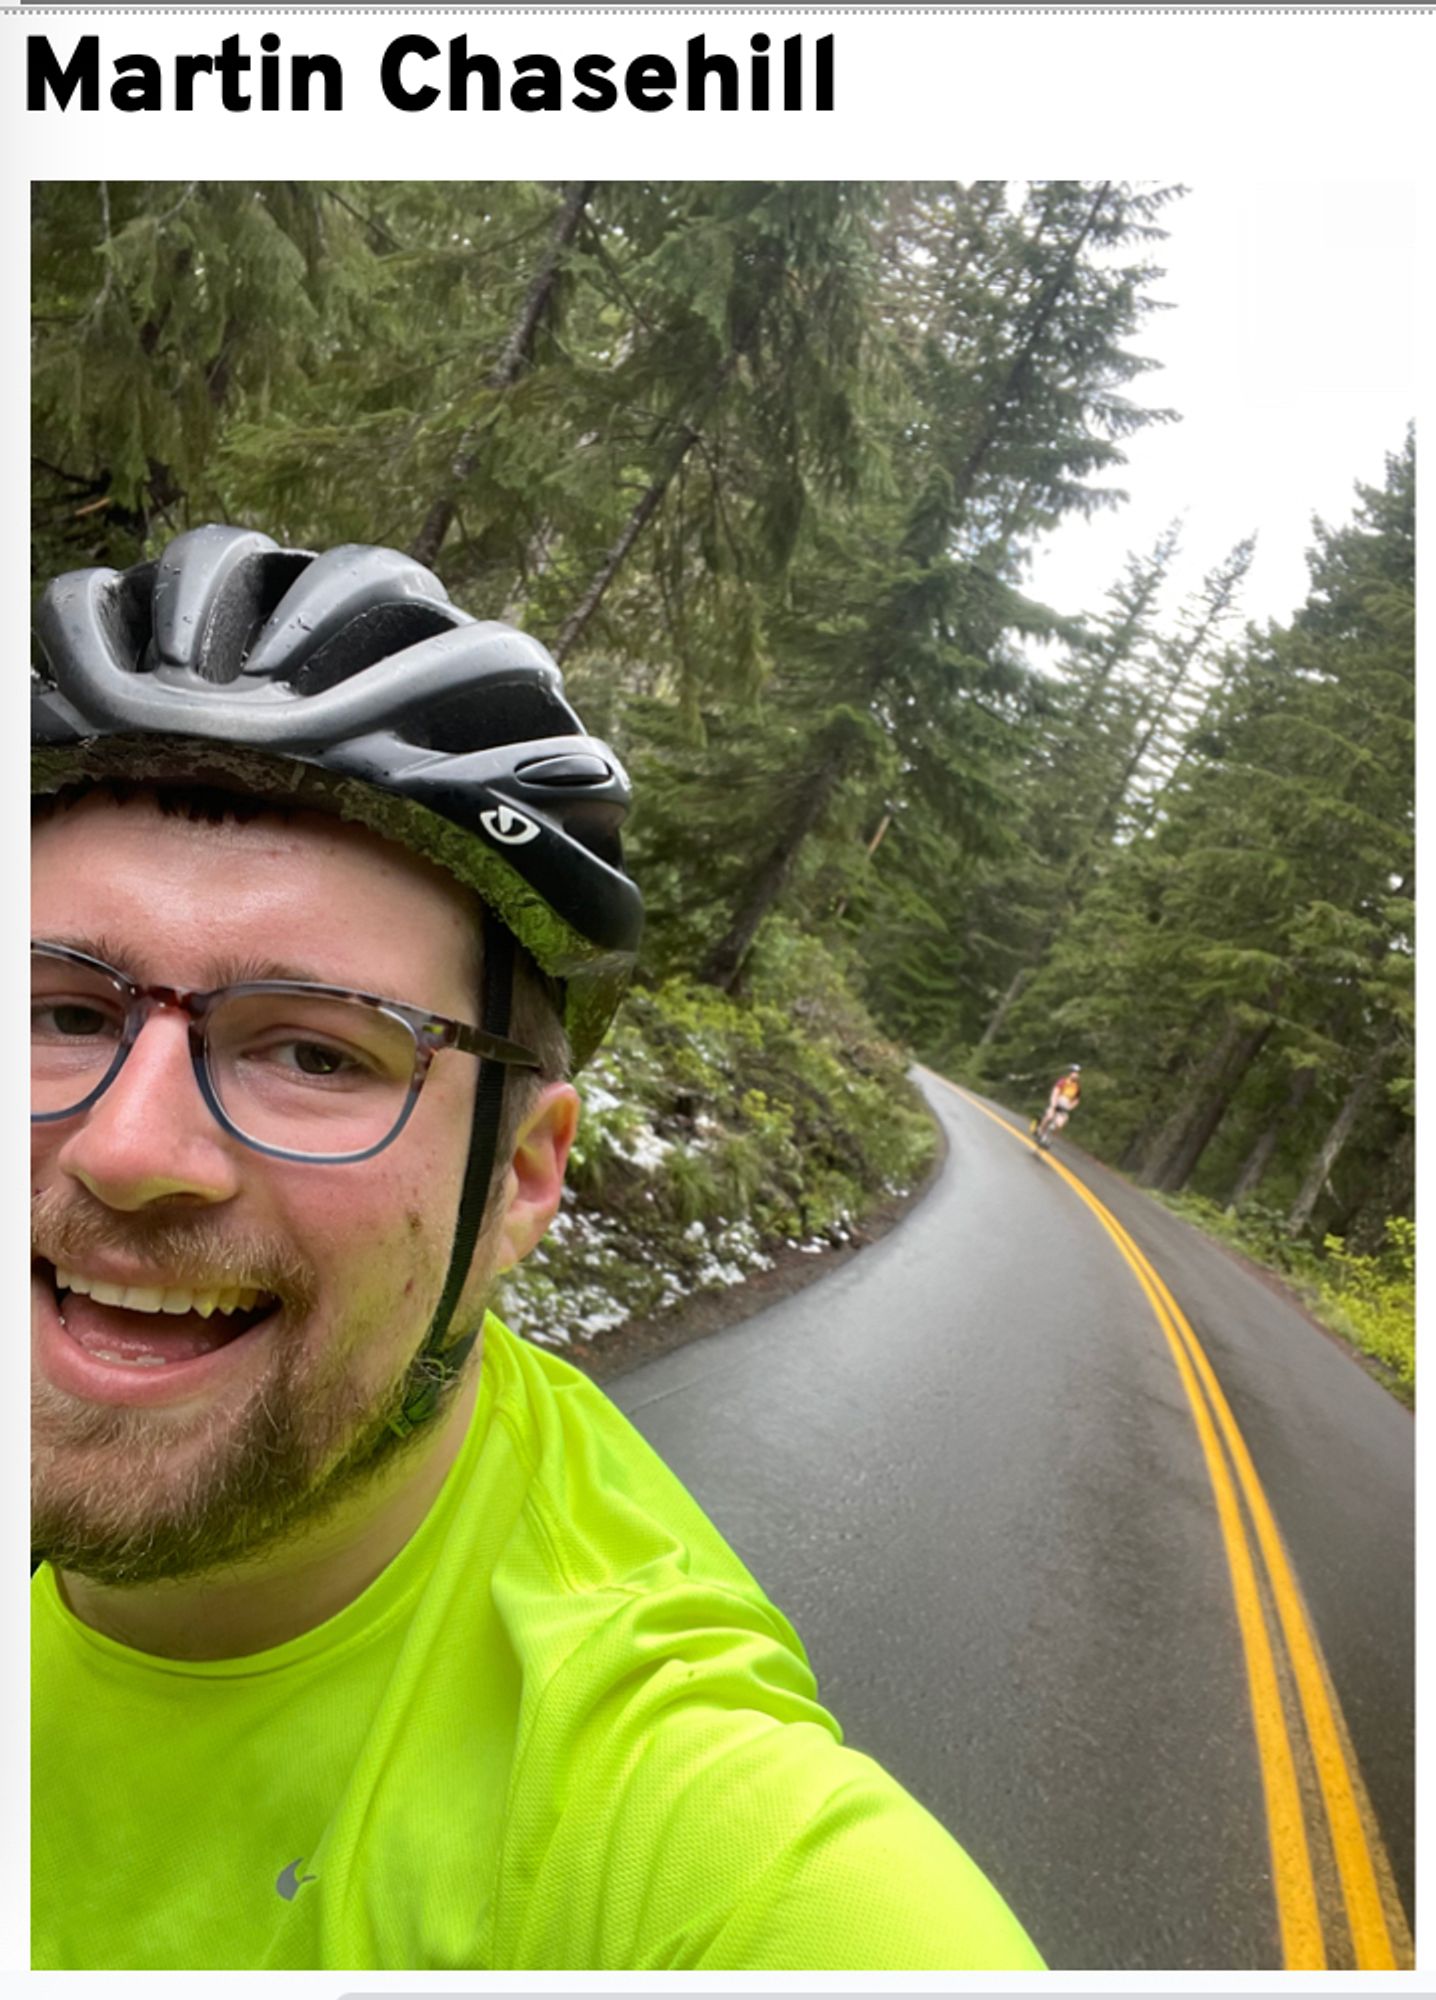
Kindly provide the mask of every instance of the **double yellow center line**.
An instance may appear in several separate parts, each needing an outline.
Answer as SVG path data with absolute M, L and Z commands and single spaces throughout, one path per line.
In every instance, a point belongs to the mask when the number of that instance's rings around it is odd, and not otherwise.
M 1267 1499 L 1224 1393 L 1192 1328 L 1158 1273 L 1115 1216 L 1064 1164 L 1049 1153 L 1046 1161 L 1091 1211 L 1132 1270 L 1161 1328 L 1186 1393 L 1214 1494 L 1245 1658 L 1264 1795 L 1282 1952 L 1286 1969 L 1326 1970 L 1329 1959 L 1294 1745 L 1304 1724 L 1306 1754 L 1314 1768 L 1356 1969 L 1409 1969 L 1415 1964 L 1412 1942 L 1335 1696 Z M 1028 1149 L 1033 1142 L 979 1100 L 949 1084 L 967 1102 Z M 1252 1540 L 1264 1569 L 1276 1631 L 1265 1607 Z M 1285 1650 L 1283 1674 L 1274 1640 L 1278 1636 Z M 1283 1691 L 1294 1685 L 1296 1715 Z

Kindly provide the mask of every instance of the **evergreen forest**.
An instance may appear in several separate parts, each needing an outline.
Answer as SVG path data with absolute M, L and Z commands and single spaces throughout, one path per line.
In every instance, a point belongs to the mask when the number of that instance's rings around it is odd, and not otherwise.
M 1168 611 L 1176 525 L 1075 606 L 1037 603 L 1023 585 L 1037 538 L 1123 498 L 1111 478 L 1134 434 L 1181 415 L 1160 405 L 1142 342 L 1161 301 L 1162 239 L 1180 224 L 1180 187 L 1111 181 L 931 183 L 70 182 L 33 188 L 33 572 L 138 561 L 202 520 L 243 521 L 297 546 L 377 541 L 418 555 L 469 611 L 519 623 L 551 647 L 584 720 L 624 757 L 638 792 L 629 853 L 651 911 L 630 1036 L 599 1068 L 578 1198 L 613 1217 L 661 1157 L 659 1206 L 686 1238 L 710 1213 L 755 1217 L 770 1237 L 826 1228 L 915 1171 L 921 1122 L 900 1080 L 909 1056 L 1028 1111 L 1062 1066 L 1084 1065 L 1079 1145 L 1276 1256 L 1409 1276 L 1414 1182 L 1414 436 L 1392 439 L 1382 485 L 1354 487 L 1347 519 L 1311 522 L 1308 597 L 1286 624 L 1249 622 L 1241 598 L 1254 543 L 1205 552 L 1202 587 Z M 648 1156 L 623 1126 L 625 1088 L 644 1075 L 658 1110 Z

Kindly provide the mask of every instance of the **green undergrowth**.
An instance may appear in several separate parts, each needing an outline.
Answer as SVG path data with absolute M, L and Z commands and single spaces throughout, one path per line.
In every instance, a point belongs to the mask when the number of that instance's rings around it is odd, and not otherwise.
M 601 1052 L 577 1081 L 585 1106 L 562 1208 L 544 1242 L 507 1281 L 500 1308 L 516 1330 L 547 1344 L 587 1343 L 626 1320 L 662 1311 L 702 1290 L 733 1284 L 767 1267 L 788 1247 L 818 1252 L 850 1241 L 867 1211 L 912 1187 L 930 1163 L 936 1142 L 932 1120 L 905 1074 L 906 1056 L 880 1035 L 821 946 L 793 930 L 774 930 L 748 993 L 737 1000 L 683 977 L 633 991 Z
M 1375 1255 L 1350 1252 L 1339 1237 L 1327 1235 L 1321 1246 L 1286 1236 L 1279 1213 L 1254 1204 L 1232 1212 L 1203 1197 L 1186 1194 L 1158 1196 L 1173 1211 L 1277 1272 L 1301 1294 L 1323 1323 L 1380 1365 L 1383 1376 L 1403 1402 L 1415 1404 L 1415 1225 L 1408 1217 L 1389 1217 L 1381 1251 Z

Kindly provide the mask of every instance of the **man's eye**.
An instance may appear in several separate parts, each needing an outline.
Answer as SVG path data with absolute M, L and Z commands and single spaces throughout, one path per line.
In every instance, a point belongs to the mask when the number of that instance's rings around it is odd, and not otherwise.
M 81 1002 L 57 1002 L 36 1005 L 32 1010 L 32 1034 L 51 1034 L 68 1039 L 89 1039 L 114 1034 L 117 1025 L 101 1007 Z
M 357 1078 L 370 1074 L 368 1066 L 355 1055 L 324 1043 L 296 1040 L 275 1045 L 270 1052 L 270 1058 L 282 1068 L 292 1069 L 306 1076 L 321 1077 L 351 1076 Z

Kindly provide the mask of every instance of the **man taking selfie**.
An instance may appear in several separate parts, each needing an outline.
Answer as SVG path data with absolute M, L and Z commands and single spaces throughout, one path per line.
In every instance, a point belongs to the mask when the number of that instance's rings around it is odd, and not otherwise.
M 345 546 L 314 557 L 246 530 L 208 526 L 180 536 L 156 563 L 58 577 L 39 606 L 32 706 L 33 1951 L 45 1968 L 722 1969 L 1037 1967 L 1041 1962 L 999 1896 L 946 1832 L 872 1761 L 842 1746 L 794 1634 L 684 1490 L 601 1393 L 560 1359 L 516 1340 L 487 1309 L 497 1280 L 537 1244 L 557 1209 L 579 1104 L 569 1076 L 602 1038 L 634 966 L 642 908 L 619 849 L 629 785 L 611 750 L 586 735 L 542 646 L 455 608 L 433 574 L 393 551 Z

